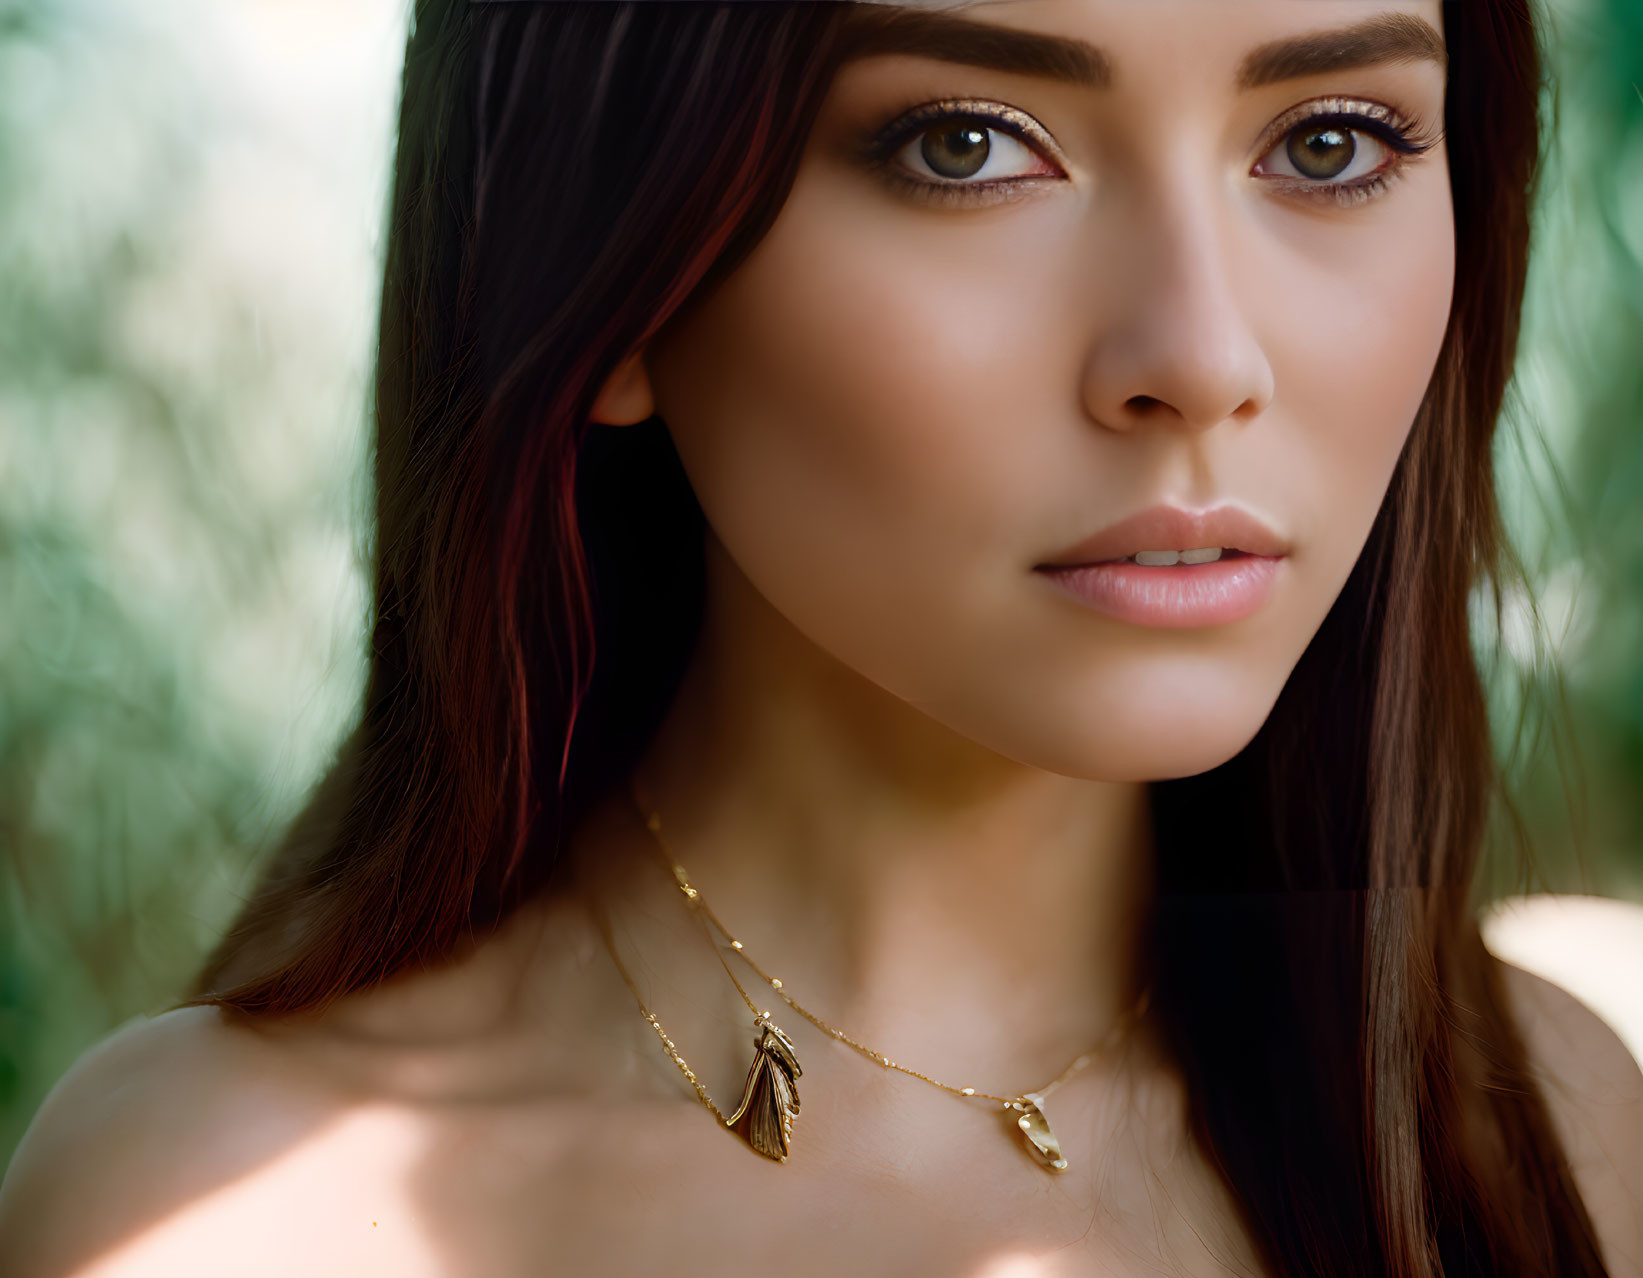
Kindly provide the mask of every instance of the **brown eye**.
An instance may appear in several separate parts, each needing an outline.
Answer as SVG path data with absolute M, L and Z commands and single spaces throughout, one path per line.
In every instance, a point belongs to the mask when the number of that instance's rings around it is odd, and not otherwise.
M 857 154 L 862 165 L 900 194 L 933 204 L 956 207 L 1011 202 L 1043 187 L 1046 181 L 1065 180 L 1067 175 L 1059 161 L 1060 150 L 1053 137 L 1036 118 L 1010 105 L 979 99 L 944 99 L 909 108 L 862 140 Z
M 1300 104 L 1273 121 L 1261 141 L 1266 150 L 1252 170 L 1252 176 L 1275 180 L 1274 189 L 1289 198 L 1332 201 L 1344 208 L 1358 207 L 1382 195 L 1410 166 L 1443 140 L 1442 128 L 1429 129 L 1384 104 L 1358 99 L 1331 97 Z
M 1321 188 L 1340 188 L 1367 181 L 1389 167 L 1388 162 L 1400 159 L 1400 153 L 1411 149 L 1383 139 L 1369 128 L 1350 127 L 1340 122 L 1311 120 L 1291 129 L 1262 159 L 1256 171 L 1262 175 L 1315 183 Z
M 1302 176 L 1318 180 L 1326 180 L 1338 177 L 1355 158 L 1357 149 L 1352 131 L 1335 126 L 1297 130 L 1290 133 L 1287 147 L 1288 157 Z
M 961 179 L 974 176 L 985 164 L 991 152 L 987 129 L 970 124 L 946 130 L 932 130 L 924 134 L 920 149 L 921 158 L 937 176 L 949 179 Z
M 1057 171 L 1007 129 L 989 126 L 976 118 L 958 118 L 948 115 L 912 134 L 903 133 L 906 142 L 895 144 L 888 163 L 914 181 L 935 187 L 944 186 L 982 187 L 1038 177 L 1057 176 Z

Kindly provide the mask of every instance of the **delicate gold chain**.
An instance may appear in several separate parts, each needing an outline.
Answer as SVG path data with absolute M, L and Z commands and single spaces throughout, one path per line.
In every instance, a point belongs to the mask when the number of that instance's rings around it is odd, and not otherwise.
M 625 964 L 620 959 L 607 915 L 597 903 L 589 899 L 588 904 L 604 938 L 607 949 L 620 975 L 632 994 L 644 1018 L 656 1032 L 669 1056 L 691 1084 L 703 1104 L 727 1127 L 731 1121 L 713 1101 L 701 1081 L 679 1052 L 674 1042 L 645 1003 L 643 997 Z M 769 1011 L 756 1006 L 723 957 L 715 944 L 714 953 L 751 1012 L 761 1021 L 769 1019 Z M 703 923 L 704 931 L 712 945 L 712 937 Z
M 1009 1097 L 988 1093 L 973 1087 L 956 1087 L 916 1071 L 861 1043 L 802 1007 L 786 992 L 783 981 L 766 973 L 745 950 L 745 946 L 720 922 L 660 836 L 660 817 L 645 804 L 634 780 L 631 794 L 659 851 L 691 907 L 705 917 L 724 936 L 726 941 L 791 1008 L 831 1037 L 842 1042 L 878 1064 L 912 1076 L 952 1094 L 998 1101 L 1006 1109 L 1016 1108 L 1030 1093 Z M 1043 1099 L 1099 1054 L 1114 1046 L 1144 1014 L 1152 992 L 1150 984 L 1126 1013 L 1117 1018 L 1099 1043 L 1073 1060 L 1051 1083 L 1031 1094 Z M 712 1107 L 700 1085 L 641 1001 L 640 1007 L 666 1043 L 677 1064 L 683 1069 L 707 1104 Z M 715 943 L 715 952 L 754 1015 L 769 1015 L 757 1008 L 734 976 Z
M 667 1053 L 694 1088 L 700 1100 L 723 1125 L 729 1125 L 729 1119 L 716 1105 L 695 1073 L 678 1051 L 674 1042 L 645 1004 L 642 996 L 628 970 L 619 957 L 608 919 L 602 908 L 590 899 L 588 903 L 602 933 L 608 950 L 624 982 L 628 987 L 645 1019 L 657 1033 Z

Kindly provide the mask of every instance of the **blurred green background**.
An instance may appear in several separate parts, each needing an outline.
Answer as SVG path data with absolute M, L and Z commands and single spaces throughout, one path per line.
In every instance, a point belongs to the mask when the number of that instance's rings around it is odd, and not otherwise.
M 45 1092 L 80 1052 L 121 1022 L 171 1002 L 249 884 L 256 857 L 293 814 L 348 724 L 363 684 L 369 485 L 365 448 L 375 294 L 406 0 L 0 0 L 0 1163 L 7 1157 Z M 1497 450 L 1504 502 L 1532 587 L 1511 594 L 1501 630 L 1478 598 L 1477 648 L 1491 679 L 1498 747 L 1545 877 L 1526 881 L 1505 836 L 1489 865 L 1490 898 L 1540 889 L 1643 901 L 1643 507 L 1643 213 L 1643 5 L 1634 0 L 1553 0 L 1548 31 L 1556 111 L 1519 375 Z

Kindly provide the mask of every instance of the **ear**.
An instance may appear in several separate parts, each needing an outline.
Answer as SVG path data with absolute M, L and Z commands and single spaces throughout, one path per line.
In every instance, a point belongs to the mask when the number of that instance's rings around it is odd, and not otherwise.
M 648 375 L 643 365 L 641 351 L 630 355 L 614 370 L 601 389 L 590 413 L 591 420 L 597 423 L 619 426 L 635 424 L 649 418 L 655 412 L 654 399 Z

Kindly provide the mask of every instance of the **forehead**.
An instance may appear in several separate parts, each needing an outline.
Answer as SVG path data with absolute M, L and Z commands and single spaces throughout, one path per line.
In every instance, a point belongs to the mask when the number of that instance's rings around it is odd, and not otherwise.
M 1160 65 L 1180 71 L 1222 66 L 1237 89 L 1246 90 L 1305 76 L 1378 65 L 1424 62 L 1440 67 L 1446 62 L 1440 0 L 918 0 L 897 4 L 871 0 L 876 7 L 850 56 L 899 53 L 1060 80 L 1089 88 L 1123 87 L 1127 75 L 1152 75 Z

